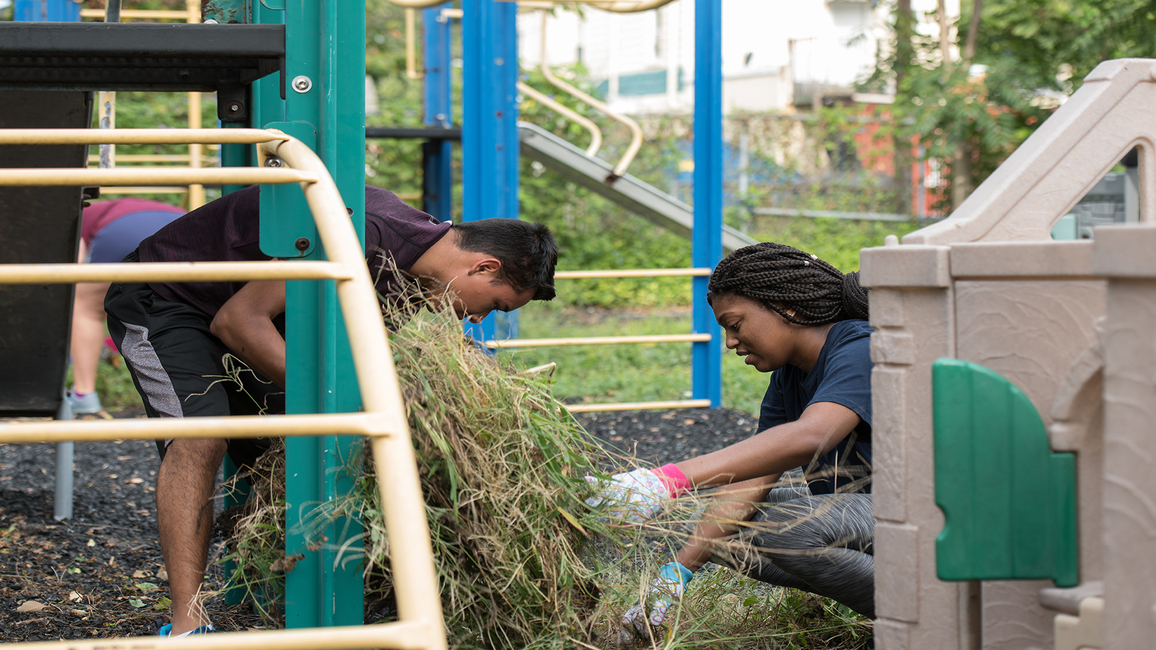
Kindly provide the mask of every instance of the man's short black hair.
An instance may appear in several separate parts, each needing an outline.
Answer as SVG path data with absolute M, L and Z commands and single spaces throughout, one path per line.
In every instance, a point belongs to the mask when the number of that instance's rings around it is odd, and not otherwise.
M 554 272 L 558 254 L 556 241 L 546 226 L 536 223 L 504 218 L 489 218 L 475 221 L 456 224 L 452 227 L 458 234 L 458 246 L 464 250 L 491 255 L 503 264 L 498 277 L 519 292 L 530 289 L 534 290 L 533 300 L 550 300 L 555 297 Z

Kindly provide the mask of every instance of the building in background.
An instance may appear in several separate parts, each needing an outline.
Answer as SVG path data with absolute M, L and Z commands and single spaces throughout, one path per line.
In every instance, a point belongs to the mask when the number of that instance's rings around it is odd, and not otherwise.
M 723 0 L 723 34 L 724 110 L 789 111 L 821 103 L 823 97 L 855 100 L 854 83 L 870 75 L 880 52 L 890 46 L 888 41 L 889 5 L 875 0 Z M 655 10 L 631 14 L 611 13 L 585 6 L 582 16 L 568 10 L 546 19 L 546 60 L 554 68 L 582 63 L 612 109 L 629 114 L 690 111 L 693 103 L 694 63 L 694 3 L 688 0 L 676 0 Z M 519 17 L 520 56 L 524 66 L 539 66 L 542 56 L 542 20 L 540 12 L 524 12 Z M 921 33 L 936 34 L 936 0 L 913 0 L 913 8 Z M 946 1 L 947 14 L 953 19 L 959 16 L 959 0 Z M 884 99 L 871 96 L 869 103 L 880 103 Z
M 852 218 L 874 218 L 863 215 L 896 212 L 889 204 L 901 190 L 889 187 L 895 175 L 892 139 L 877 136 L 894 98 L 893 87 L 870 93 L 856 91 L 858 83 L 868 78 L 891 43 L 892 4 L 877 0 L 722 0 L 723 108 L 727 115 L 725 153 L 726 206 L 742 206 L 753 214 L 844 214 Z M 688 115 L 694 110 L 694 0 L 675 0 L 657 9 L 638 13 L 611 13 L 585 5 L 581 14 L 560 9 L 552 16 L 540 11 L 523 11 L 518 18 L 520 60 L 524 68 L 540 67 L 544 57 L 553 72 L 565 78 L 567 69 L 580 64 L 597 87 L 595 93 L 615 112 L 636 116 Z M 941 198 L 938 160 L 913 164 L 909 208 L 918 217 L 940 216 L 933 207 Z M 911 0 L 917 31 L 928 38 L 939 39 L 941 28 L 936 5 L 943 1 L 953 38 L 960 0 Z M 859 107 L 852 135 L 808 131 L 808 113 L 821 106 Z M 688 154 L 670 174 L 669 192 L 689 201 L 690 141 L 679 144 Z M 899 214 L 882 214 L 891 218 L 907 218 Z M 824 210 L 803 209 L 822 205 Z

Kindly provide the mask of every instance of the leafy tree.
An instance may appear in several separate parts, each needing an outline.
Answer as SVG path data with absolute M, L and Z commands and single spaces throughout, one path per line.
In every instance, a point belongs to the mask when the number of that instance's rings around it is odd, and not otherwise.
M 1150 38 L 1148 26 L 1156 16 L 1156 0 L 974 0 L 963 4 L 964 14 L 958 26 L 964 45 L 959 58 L 944 57 L 939 37 L 918 36 L 909 26 L 911 17 L 897 5 L 892 24 L 893 44 L 887 57 L 881 59 L 869 84 L 876 88 L 889 80 L 896 84 L 895 115 L 922 147 L 924 157 L 946 160 L 951 173 L 952 205 L 957 205 L 1047 118 L 1066 96 L 1075 91 L 1089 72 L 1102 61 L 1113 58 L 1156 55 L 1156 41 Z

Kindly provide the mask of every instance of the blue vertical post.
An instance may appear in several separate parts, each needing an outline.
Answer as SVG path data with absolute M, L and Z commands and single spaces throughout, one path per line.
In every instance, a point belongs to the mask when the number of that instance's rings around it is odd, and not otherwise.
M 14 20 L 25 22 L 76 22 L 80 20 L 80 4 L 71 0 L 14 0 Z
M 723 135 L 721 29 L 721 0 L 695 0 L 695 33 L 696 55 L 695 61 L 694 158 L 694 224 L 692 246 L 692 263 L 695 268 L 714 268 L 722 257 L 723 195 Z M 709 278 L 696 276 L 692 281 L 693 327 L 694 333 L 710 333 L 714 335 L 711 341 L 692 343 L 692 391 L 694 399 L 709 399 L 713 408 L 721 406 L 722 386 L 721 372 L 723 347 L 718 326 L 714 319 L 713 312 L 705 300 Z
M 423 10 L 422 19 L 424 38 L 424 124 L 445 129 L 452 125 L 451 29 L 451 18 L 442 15 L 442 10 L 451 7 L 450 3 Z M 431 140 L 423 145 L 424 172 L 423 181 L 424 210 L 441 221 L 452 220 L 452 193 L 453 189 L 452 166 L 452 142 L 448 140 Z
M 494 217 L 518 218 L 518 172 L 517 93 L 516 86 L 518 71 L 517 46 L 516 3 L 491 0 L 463 0 L 463 137 L 463 221 L 471 221 Z M 476 340 L 494 339 L 495 314 L 491 314 L 481 325 L 467 324 L 466 332 Z

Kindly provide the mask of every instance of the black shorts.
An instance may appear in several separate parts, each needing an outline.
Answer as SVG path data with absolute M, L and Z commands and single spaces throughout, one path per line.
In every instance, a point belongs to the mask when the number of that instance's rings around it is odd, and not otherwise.
M 165 300 L 144 283 L 113 283 L 106 296 L 105 306 L 110 334 L 121 352 L 149 417 L 199 417 L 285 413 L 284 391 L 233 357 L 221 341 L 210 333 L 211 316 L 191 306 Z M 270 446 L 267 439 L 228 440 L 228 455 L 238 467 L 252 466 L 257 457 Z M 157 440 L 162 460 L 169 441 Z M 131 255 L 125 261 L 135 261 Z

